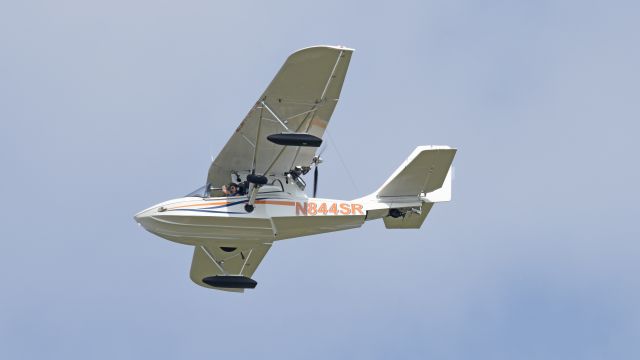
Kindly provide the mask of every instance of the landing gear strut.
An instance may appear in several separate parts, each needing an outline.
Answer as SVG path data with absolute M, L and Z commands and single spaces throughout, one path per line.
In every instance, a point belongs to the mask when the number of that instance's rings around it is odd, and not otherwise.
M 251 174 L 247 176 L 247 180 L 250 184 L 250 187 L 247 204 L 245 204 L 244 208 L 246 212 L 251 213 L 255 208 L 255 203 L 259 189 L 262 186 L 268 182 L 267 176 Z

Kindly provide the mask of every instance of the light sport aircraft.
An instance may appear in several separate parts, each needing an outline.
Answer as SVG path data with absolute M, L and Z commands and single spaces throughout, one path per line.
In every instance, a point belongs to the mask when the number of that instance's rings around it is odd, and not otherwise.
M 241 292 L 258 284 L 251 277 L 274 241 L 360 227 L 366 221 L 382 219 L 387 229 L 420 228 L 434 203 L 451 200 L 452 163 L 456 150 L 446 146 L 419 146 L 375 193 L 353 200 L 339 200 L 316 198 L 317 168 L 321 161 L 316 152 L 338 100 L 353 50 L 345 47 L 316 46 L 299 50 L 290 56 L 210 166 L 205 186 L 183 197 L 159 203 L 135 215 L 135 220 L 148 231 L 165 239 L 195 247 L 190 274 L 192 281 L 201 286 L 221 290 Z M 307 197 L 303 178 L 314 167 L 313 197 Z M 225 187 L 230 181 L 240 185 L 241 195 L 227 196 Z

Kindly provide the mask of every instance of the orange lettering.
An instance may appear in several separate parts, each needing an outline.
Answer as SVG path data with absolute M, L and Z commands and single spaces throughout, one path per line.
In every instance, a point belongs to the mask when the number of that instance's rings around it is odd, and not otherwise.
M 306 201 L 305 203 L 296 202 L 296 215 L 301 215 L 301 214 L 306 216 L 307 214 L 307 205 Z
M 351 209 L 353 214 L 357 214 L 355 213 L 357 212 L 362 215 L 364 215 L 363 211 L 362 213 L 363 206 L 360 204 L 351 204 Z
M 317 213 L 317 204 L 315 203 L 308 203 L 307 208 L 307 214 L 310 215 L 316 215 Z
M 348 215 L 351 213 L 351 209 L 349 204 L 345 203 L 341 203 L 340 206 L 340 214 L 344 215 Z
M 322 213 L 322 214 L 326 215 L 327 213 L 327 205 L 324 201 L 319 207 L 317 211 L 318 214 Z
M 337 205 L 336 203 L 333 203 L 329 209 L 328 212 L 334 214 L 334 215 L 338 214 Z

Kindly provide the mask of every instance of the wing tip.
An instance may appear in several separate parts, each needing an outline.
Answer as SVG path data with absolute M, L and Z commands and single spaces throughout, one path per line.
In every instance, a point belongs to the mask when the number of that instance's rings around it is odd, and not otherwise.
M 292 55 L 301 52 L 313 49 L 318 49 L 322 48 L 335 50 L 352 52 L 356 50 L 355 49 L 340 45 L 315 45 L 311 46 L 299 49 L 293 52 Z

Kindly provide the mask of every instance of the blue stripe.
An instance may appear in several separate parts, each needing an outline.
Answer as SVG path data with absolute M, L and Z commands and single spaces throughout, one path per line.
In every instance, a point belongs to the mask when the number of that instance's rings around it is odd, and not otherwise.
M 237 214 L 248 214 L 245 212 L 221 211 L 216 211 L 212 209 L 216 209 L 223 208 L 240 204 L 249 202 L 247 198 L 246 200 L 241 200 L 234 202 L 222 205 L 208 207 L 196 209 L 170 209 L 167 211 L 186 211 L 203 212 L 216 213 Z M 268 200 L 272 198 L 257 198 L 256 201 L 261 200 Z
M 209 210 L 191 209 L 184 209 L 180 211 L 184 211 L 201 212 L 214 213 L 233 214 L 248 214 L 245 212 L 239 212 L 221 211 Z M 172 211 L 178 211 L 176 210 L 169 210 Z

